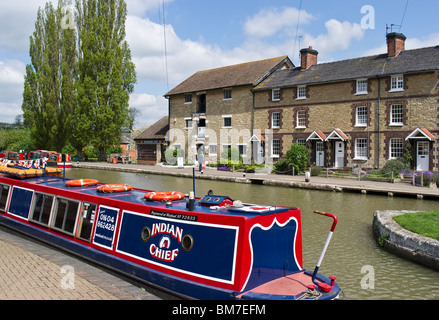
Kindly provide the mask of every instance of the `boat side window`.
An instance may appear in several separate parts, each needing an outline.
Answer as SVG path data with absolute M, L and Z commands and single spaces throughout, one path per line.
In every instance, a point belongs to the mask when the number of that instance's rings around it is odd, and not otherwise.
M 10 188 L 10 186 L 0 184 L 0 211 L 5 212 Z
M 56 204 L 55 211 L 53 221 L 53 228 L 69 234 L 73 235 L 75 225 L 79 206 L 79 202 L 77 201 L 61 198 L 56 198 Z
M 97 205 L 85 202 L 84 201 L 82 208 L 80 220 L 79 224 L 78 229 L 77 237 L 81 239 L 89 242 L 91 238 L 91 235 L 96 212 Z
M 54 198 L 54 196 L 35 192 L 33 206 L 31 215 L 30 220 L 43 225 L 48 226 L 52 207 Z

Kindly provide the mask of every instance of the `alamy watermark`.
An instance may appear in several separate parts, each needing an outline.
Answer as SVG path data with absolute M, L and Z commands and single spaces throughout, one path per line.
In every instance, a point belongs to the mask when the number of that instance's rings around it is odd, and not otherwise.
M 375 272 L 374 267 L 369 265 L 366 265 L 361 268 L 361 274 L 365 274 L 361 279 L 360 284 L 362 289 L 365 290 L 371 290 L 375 289 Z
M 74 7 L 70 5 L 71 6 L 66 6 L 62 7 L 62 13 L 63 15 L 61 21 L 61 25 L 62 29 L 66 30 L 67 29 L 75 29 L 74 13 L 75 11 Z
M 375 29 L 375 10 L 373 6 L 369 5 L 363 5 L 360 12 L 364 15 L 361 20 L 361 24 L 360 24 L 362 29 Z
M 65 276 L 61 277 L 60 283 L 61 289 L 68 290 L 74 290 L 75 288 L 75 272 L 74 267 L 73 267 L 69 265 L 63 265 L 65 266 L 61 267 L 60 273 Z

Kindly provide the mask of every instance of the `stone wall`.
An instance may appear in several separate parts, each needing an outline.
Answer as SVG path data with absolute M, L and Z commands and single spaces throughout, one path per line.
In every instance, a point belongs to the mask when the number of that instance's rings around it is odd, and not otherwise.
M 180 144 L 185 138 L 186 144 L 185 148 L 187 159 L 191 162 L 196 161 L 197 146 L 204 144 L 205 148 L 205 160 L 209 163 L 215 163 L 219 158 L 224 145 L 231 144 L 233 148 L 237 148 L 238 144 L 248 145 L 249 141 L 251 137 L 252 119 L 253 97 L 250 86 L 231 87 L 232 93 L 231 99 L 224 99 L 224 89 L 210 90 L 202 93 L 206 95 L 206 113 L 200 113 L 200 117 L 205 123 L 205 138 L 198 137 L 198 128 L 200 124 L 193 124 L 192 128 L 186 128 L 186 120 L 192 117 L 193 113 L 197 113 L 197 102 L 198 94 L 192 93 L 192 103 L 185 103 L 185 94 L 170 97 L 170 128 L 183 134 L 184 138 L 178 139 Z M 209 153 L 209 145 L 217 145 L 217 154 Z M 224 118 L 231 118 L 231 126 L 225 126 Z M 251 148 L 247 146 L 246 150 L 250 157 Z
M 373 224 L 373 235 L 376 241 L 385 249 L 400 256 L 427 266 L 437 270 L 439 270 L 439 241 L 431 238 L 424 237 L 409 231 L 403 228 L 393 220 L 393 217 L 399 215 L 412 212 L 413 211 L 377 211 L 374 213 Z

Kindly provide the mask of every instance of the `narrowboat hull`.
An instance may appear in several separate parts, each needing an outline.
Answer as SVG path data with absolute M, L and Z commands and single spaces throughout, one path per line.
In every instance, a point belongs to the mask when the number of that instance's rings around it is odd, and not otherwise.
M 264 299 L 288 300 L 307 299 L 335 299 L 341 290 L 335 281 L 318 274 L 313 279 L 312 274 L 302 268 L 302 246 L 300 212 L 299 208 L 289 208 L 251 205 L 237 206 L 227 197 L 210 195 L 196 200 L 186 198 L 171 202 L 148 201 L 144 196 L 149 190 L 134 189 L 124 192 L 101 194 L 95 186 L 68 187 L 64 179 L 52 175 L 21 180 L 0 176 L 0 223 L 24 234 L 118 272 L 151 286 L 187 299 Z M 307 288 L 315 283 L 316 288 Z

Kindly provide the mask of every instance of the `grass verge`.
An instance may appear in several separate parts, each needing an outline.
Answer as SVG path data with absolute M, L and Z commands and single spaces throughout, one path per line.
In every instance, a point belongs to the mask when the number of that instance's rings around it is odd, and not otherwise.
M 439 211 L 425 211 L 427 212 L 408 213 L 394 217 L 394 220 L 405 229 L 423 236 L 439 240 Z

